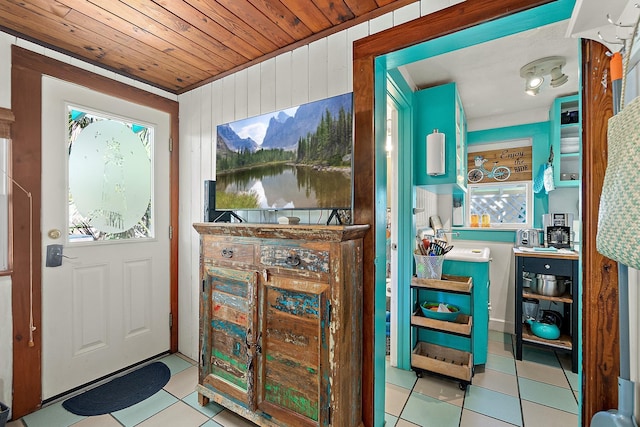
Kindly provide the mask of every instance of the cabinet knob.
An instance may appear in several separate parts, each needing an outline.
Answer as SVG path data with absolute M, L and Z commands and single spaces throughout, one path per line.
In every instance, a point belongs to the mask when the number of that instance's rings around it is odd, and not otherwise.
M 550 265 L 549 264 L 545 264 L 544 268 L 545 266 L 545 269 L 550 269 Z
M 295 254 L 287 256 L 285 261 L 287 265 L 291 266 L 295 266 L 293 267 L 300 265 L 301 261 L 300 257 L 296 254 Z
M 221 252 L 222 257 L 227 258 L 232 258 L 233 256 L 233 249 L 228 248 L 224 248 Z

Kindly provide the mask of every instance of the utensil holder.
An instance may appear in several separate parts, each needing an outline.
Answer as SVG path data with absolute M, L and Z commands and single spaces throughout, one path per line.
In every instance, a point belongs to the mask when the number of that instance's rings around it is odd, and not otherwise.
M 418 278 L 437 279 L 441 279 L 442 271 L 442 267 L 444 260 L 445 256 L 426 256 L 415 254 L 414 253 L 414 257 L 416 265 L 416 275 Z

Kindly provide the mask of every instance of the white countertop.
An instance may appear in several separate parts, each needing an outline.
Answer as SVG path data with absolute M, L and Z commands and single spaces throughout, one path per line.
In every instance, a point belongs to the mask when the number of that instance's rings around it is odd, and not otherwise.
M 490 259 L 490 249 L 487 247 L 460 247 L 455 245 L 445 256 L 445 260 L 463 261 L 472 262 L 488 262 Z

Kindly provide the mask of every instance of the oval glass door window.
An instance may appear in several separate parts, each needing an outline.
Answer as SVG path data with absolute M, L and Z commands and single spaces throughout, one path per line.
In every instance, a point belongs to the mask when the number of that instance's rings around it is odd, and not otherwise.
M 124 233 L 139 223 L 150 207 L 151 193 L 151 165 L 150 156 L 140 137 L 124 123 L 112 120 L 101 120 L 90 123 L 82 129 L 70 147 L 69 160 L 69 183 L 70 197 L 73 201 L 79 214 L 83 216 L 87 226 L 102 233 Z

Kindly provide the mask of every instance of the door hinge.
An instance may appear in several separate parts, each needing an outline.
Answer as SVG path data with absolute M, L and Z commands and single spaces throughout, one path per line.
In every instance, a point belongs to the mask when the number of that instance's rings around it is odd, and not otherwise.
M 330 405 L 327 409 L 327 424 L 330 425 L 331 425 L 331 409 Z
M 172 152 L 173 150 L 173 140 L 171 136 L 169 139 L 169 151 Z
M 169 239 L 172 240 L 173 236 L 173 226 L 169 226 Z
M 205 280 L 202 280 L 202 293 L 206 292 L 205 291 Z
M 173 326 L 173 314 L 171 313 L 169 313 L 169 328 L 171 329 Z

